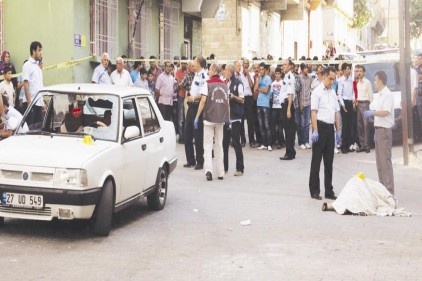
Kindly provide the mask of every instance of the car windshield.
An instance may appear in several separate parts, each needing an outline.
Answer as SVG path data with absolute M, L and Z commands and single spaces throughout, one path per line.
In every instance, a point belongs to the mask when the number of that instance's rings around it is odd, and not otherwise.
M 368 64 L 364 64 L 365 70 L 365 77 L 371 82 L 373 89 L 374 93 L 378 92 L 373 82 L 375 77 L 375 73 L 378 71 L 382 70 L 386 73 L 387 77 L 387 87 L 392 91 L 400 91 L 399 67 L 398 63 L 370 63 Z
M 40 92 L 39 95 L 43 100 L 42 121 L 31 124 L 28 117 L 28 110 L 25 115 L 22 124 L 27 123 L 29 127 L 25 130 L 21 126 L 16 134 L 48 134 L 75 135 L 92 135 L 95 139 L 117 141 L 118 131 L 118 96 L 106 94 L 100 95 L 96 95 L 55 92 Z

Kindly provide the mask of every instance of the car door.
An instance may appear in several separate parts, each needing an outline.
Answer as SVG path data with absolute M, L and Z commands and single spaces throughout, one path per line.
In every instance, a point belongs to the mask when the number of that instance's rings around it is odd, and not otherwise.
M 146 152 L 148 156 L 148 170 L 145 176 L 145 189 L 155 185 L 156 181 L 157 174 L 161 164 L 163 158 L 164 150 L 163 145 L 164 139 L 159 121 L 157 117 L 157 113 L 151 103 L 151 100 L 147 97 L 137 97 L 137 103 L 140 111 L 141 119 L 143 136 L 147 143 Z
M 139 128 L 140 133 L 139 135 L 128 139 L 122 138 L 122 154 L 121 154 L 123 166 L 122 167 L 122 182 L 120 202 L 124 201 L 140 193 L 144 189 L 145 177 L 147 170 L 148 153 L 146 149 L 148 140 L 142 136 L 142 133 L 139 115 L 135 98 L 130 98 L 123 101 L 123 136 L 126 129 L 131 126 L 135 126 Z

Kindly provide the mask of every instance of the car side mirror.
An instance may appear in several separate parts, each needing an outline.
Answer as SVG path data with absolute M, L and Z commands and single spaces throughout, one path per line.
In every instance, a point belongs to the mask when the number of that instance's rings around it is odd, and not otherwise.
M 139 127 L 135 126 L 130 126 L 126 128 L 124 134 L 124 139 L 126 140 L 140 136 L 140 131 Z

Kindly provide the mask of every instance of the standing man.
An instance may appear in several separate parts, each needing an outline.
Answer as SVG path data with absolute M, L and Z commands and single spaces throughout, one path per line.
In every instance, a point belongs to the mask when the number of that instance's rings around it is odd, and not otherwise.
M 419 118 L 420 124 L 422 124 L 422 53 L 421 53 L 417 55 L 416 78 L 416 87 L 412 88 L 412 90 L 415 88 L 412 101 L 413 105 L 416 106 L 416 110 Z M 420 129 L 422 130 L 422 125 Z
M 183 56 L 182 57 L 181 67 L 179 67 L 175 73 L 175 78 L 177 82 L 177 102 L 178 118 L 177 122 L 179 135 L 179 143 L 184 143 L 184 133 L 185 113 L 184 106 L 185 106 L 184 102 L 186 94 L 186 90 L 182 87 L 182 82 L 184 78 L 188 71 L 187 66 L 187 57 Z
M 272 151 L 271 143 L 272 141 L 271 137 L 270 118 L 270 97 L 271 85 L 272 81 L 270 77 L 266 74 L 265 63 L 261 63 L 259 66 L 259 72 L 257 80 L 255 84 L 255 91 L 258 91 L 257 106 L 257 110 L 259 126 L 261 132 L 262 140 L 262 145 L 257 149 L 262 150 L 267 150 Z
M 378 91 L 378 98 L 371 102 L 370 107 L 369 105 L 370 110 L 364 112 L 365 119 L 374 116 L 376 162 L 379 180 L 387 189 L 394 196 L 394 178 L 391 158 L 392 150 L 392 128 L 394 125 L 394 97 L 390 90 L 386 87 L 387 83 L 387 76 L 385 72 L 381 70 L 375 74 L 374 83 L 375 87 Z
M 30 53 L 31 55 L 28 60 L 23 66 L 22 71 L 22 78 L 24 82 L 24 90 L 25 94 L 23 98 L 23 110 L 26 111 L 26 110 L 37 94 L 43 87 L 43 76 L 41 68 L 38 65 L 39 61 L 42 60 L 42 46 L 40 42 L 35 41 L 30 44 Z M 26 118 L 28 126 L 38 122 L 42 122 L 42 116 L 43 100 L 39 97 L 34 103 L 34 105 L 31 110 L 28 114 Z
M 109 59 L 110 59 L 108 54 L 107 53 L 103 53 L 101 57 L 101 62 L 94 70 L 92 77 L 92 83 L 101 84 L 112 84 L 111 78 L 110 77 L 108 73 Z
M 301 86 L 301 90 L 300 94 L 298 98 L 299 108 L 295 109 L 299 111 L 299 119 L 300 125 L 298 129 L 298 143 L 301 149 L 309 149 L 312 147 L 309 143 L 309 126 L 310 122 L 311 102 L 311 91 L 312 77 L 308 73 L 309 69 L 307 65 L 303 63 L 300 64 L 301 73 L 298 78 L 300 82 Z
M 252 90 L 253 92 L 254 76 L 254 72 L 249 70 L 249 60 L 244 58 L 243 63 L 243 70 L 240 76 L 240 80 L 242 83 L 244 90 L 244 108 L 245 114 L 242 123 L 243 131 L 244 129 L 244 120 L 246 119 L 247 123 L 248 131 L 249 146 L 253 148 L 256 144 L 254 130 L 255 132 L 254 116 L 253 105 L 254 103 Z
M 211 78 L 204 83 L 202 87 L 201 94 L 202 95 L 195 119 L 194 124 L 195 129 L 198 129 L 199 125 L 201 113 L 203 112 L 204 136 L 204 162 L 205 174 L 208 181 L 212 181 L 212 175 L 213 169 L 212 158 L 213 142 L 215 142 L 215 158 L 217 174 L 219 180 L 223 180 L 224 173 L 223 154 L 223 130 L 224 124 L 230 120 L 228 88 L 225 82 L 220 79 L 219 74 L 219 68 L 217 64 L 213 63 L 210 67 L 209 72 Z
M 325 198 L 335 200 L 336 198 L 333 190 L 332 181 L 334 150 L 335 145 L 334 132 L 334 122 L 336 129 L 336 141 L 340 140 L 341 135 L 340 130 L 340 122 L 339 105 L 335 91 L 331 88 L 336 76 L 336 71 L 331 67 L 327 67 L 323 72 L 322 83 L 312 92 L 311 99 L 311 105 L 312 139 L 312 156 L 309 183 L 310 194 L 312 199 L 321 200 L 320 191 L 320 180 L 319 176 L 321 160 L 324 159 L 324 172 Z
M 283 116 L 284 124 L 286 139 L 286 151 L 284 156 L 279 158 L 282 160 L 291 160 L 295 159 L 296 152 L 294 147 L 295 143 L 296 124 L 294 116 L 295 116 L 295 109 L 293 103 L 295 92 L 295 77 L 291 70 L 294 69 L 294 63 L 290 60 L 285 60 L 283 66 L 283 70 L 285 74 L 283 81 L 284 87 L 282 87 L 282 93 L 279 95 L 287 97 L 284 101 L 283 107 Z
M 244 172 L 244 166 L 242 146 L 241 144 L 242 118 L 244 115 L 244 89 L 243 84 L 236 78 L 233 64 L 226 65 L 224 74 L 229 91 L 230 111 L 230 123 L 224 126 L 223 146 L 224 156 L 224 171 L 228 171 L 228 159 L 230 140 L 231 139 L 236 156 L 236 171 L 233 176 L 242 176 Z
M 126 70 L 124 61 L 122 57 L 117 57 L 116 60 L 116 70 L 114 70 L 111 74 L 110 78 L 111 78 L 113 84 L 117 85 L 128 86 L 133 86 L 133 84 L 132 79 L 128 70 Z
M 371 83 L 365 76 L 365 67 L 362 65 L 356 65 L 358 78 L 357 85 L 357 90 L 358 94 L 356 103 L 357 113 L 357 125 L 360 148 L 356 152 L 361 152 L 365 151 L 366 153 L 370 153 L 369 131 L 368 126 L 368 119 L 364 117 L 364 112 L 369 110 L 369 105 L 373 98 L 373 92 Z
M 150 67 L 149 71 L 153 74 L 153 80 L 156 84 L 159 75 L 164 71 L 158 66 L 156 61 L 157 59 L 154 55 L 150 56 L 150 60 L 149 65 L 150 63 Z
M 341 106 L 342 133 L 342 142 L 341 153 L 345 154 L 351 151 L 350 147 L 354 142 L 352 138 L 353 114 L 354 109 L 353 108 L 354 99 L 353 86 L 353 80 L 350 74 L 351 72 L 351 64 L 343 63 L 341 67 L 343 72 L 343 76 L 341 76 L 338 82 L 338 90 L 337 92 Z
M 175 80 L 171 73 L 172 67 L 170 62 L 166 61 L 164 64 L 166 69 L 157 78 L 155 91 L 158 102 L 158 106 L 161 113 L 164 119 L 171 122 L 172 118 L 173 101 L 174 85 Z
M 188 109 L 185 122 L 185 151 L 187 162 L 184 166 L 186 168 L 195 167 L 195 170 L 202 170 L 204 162 L 203 122 L 201 113 L 199 116 L 196 128 L 194 128 L 194 122 L 196 117 L 201 96 L 204 84 L 209 78 L 205 70 L 206 66 L 206 60 L 201 56 L 197 56 L 194 61 L 193 68 L 195 75 L 191 85 L 191 89 L 187 96 Z M 193 139 L 195 136 L 195 152 L 193 145 Z M 207 95 L 208 91 L 204 94 Z M 194 156 L 196 151 L 196 157 Z

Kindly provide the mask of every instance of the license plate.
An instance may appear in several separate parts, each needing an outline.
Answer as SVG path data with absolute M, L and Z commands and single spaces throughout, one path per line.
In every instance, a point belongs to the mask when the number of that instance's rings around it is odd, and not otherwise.
M 41 195 L 26 194 L 14 193 L 4 192 L 2 196 L 2 204 L 5 206 L 9 206 L 23 208 L 29 208 L 42 209 L 43 207 L 43 196 Z

